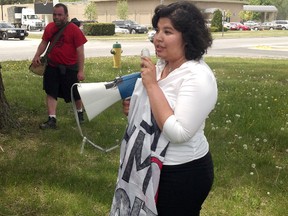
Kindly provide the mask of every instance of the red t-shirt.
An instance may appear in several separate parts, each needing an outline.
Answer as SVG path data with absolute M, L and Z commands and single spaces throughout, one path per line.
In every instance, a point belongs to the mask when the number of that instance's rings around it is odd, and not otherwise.
M 87 39 L 79 28 L 79 27 L 72 23 L 69 23 L 66 27 L 62 33 L 60 37 L 48 55 L 48 58 L 51 60 L 52 64 L 57 64 L 72 65 L 77 63 L 77 53 L 76 49 L 87 42 Z M 59 29 L 55 24 L 54 22 L 50 22 L 45 28 L 45 30 L 43 34 L 42 39 L 48 42 L 48 41 L 52 40 L 53 43 L 52 37 Z

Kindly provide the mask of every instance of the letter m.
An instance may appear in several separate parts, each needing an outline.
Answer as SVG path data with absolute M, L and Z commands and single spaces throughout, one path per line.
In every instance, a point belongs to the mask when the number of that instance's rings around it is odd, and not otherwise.
M 141 158 L 142 150 L 145 136 L 144 132 L 140 130 L 138 134 L 132 149 L 126 166 L 123 174 L 122 179 L 128 183 L 130 178 L 132 169 L 133 167 L 134 160 L 135 158 L 136 167 L 137 171 L 141 170 L 147 167 L 151 164 L 151 159 L 149 155 L 146 159 L 145 159 L 143 163 L 141 163 Z

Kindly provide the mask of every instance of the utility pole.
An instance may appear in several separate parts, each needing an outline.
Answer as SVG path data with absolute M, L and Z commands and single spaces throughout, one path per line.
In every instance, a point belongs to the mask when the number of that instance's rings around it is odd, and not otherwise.
M 224 21 L 226 21 L 226 12 L 224 9 L 222 12 L 222 38 L 224 35 Z
M 2 22 L 4 20 L 3 11 L 3 0 L 1 0 L 1 16 Z

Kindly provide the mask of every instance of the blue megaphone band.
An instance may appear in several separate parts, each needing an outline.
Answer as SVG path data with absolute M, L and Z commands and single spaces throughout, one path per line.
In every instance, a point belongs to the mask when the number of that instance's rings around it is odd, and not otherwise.
M 131 97 L 132 93 L 133 93 L 136 82 L 138 78 L 141 78 L 141 74 L 140 72 L 136 72 L 131 74 L 125 75 L 120 77 L 121 81 L 116 84 L 118 88 L 122 99 L 124 99 L 130 97 Z

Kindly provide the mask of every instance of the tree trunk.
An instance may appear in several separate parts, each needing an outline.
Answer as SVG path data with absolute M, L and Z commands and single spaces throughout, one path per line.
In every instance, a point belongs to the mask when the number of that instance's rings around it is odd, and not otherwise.
M 4 91 L 5 91 L 3 82 L 2 77 L 2 72 L 1 74 L 2 68 L 1 63 L 0 65 L 0 129 L 18 128 L 19 127 L 19 123 L 13 118 L 10 109 L 10 107 L 5 96 Z

